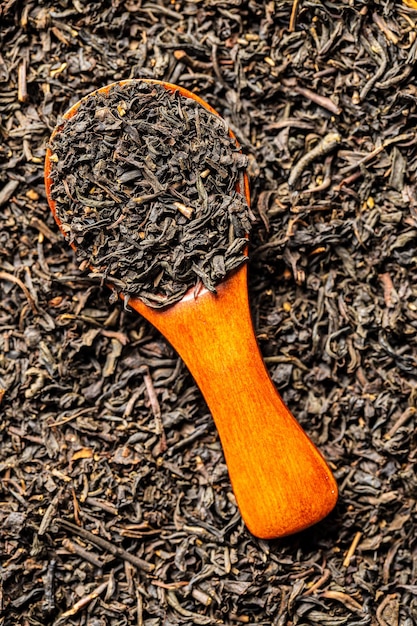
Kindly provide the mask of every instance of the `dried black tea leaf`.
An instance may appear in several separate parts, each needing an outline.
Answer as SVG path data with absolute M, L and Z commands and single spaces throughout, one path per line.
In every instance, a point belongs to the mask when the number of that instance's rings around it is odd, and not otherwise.
M 192 99 L 158 84 L 136 81 L 114 86 L 106 93 L 94 93 L 82 101 L 75 116 L 65 122 L 51 140 L 52 194 L 62 228 L 76 248 L 79 262 L 85 261 L 116 289 L 140 298 L 148 305 L 158 307 L 176 302 L 192 287 L 201 283 L 212 292 L 226 274 L 245 261 L 246 236 L 250 229 L 251 214 L 243 193 L 243 177 L 246 161 L 227 129 L 223 120 Z

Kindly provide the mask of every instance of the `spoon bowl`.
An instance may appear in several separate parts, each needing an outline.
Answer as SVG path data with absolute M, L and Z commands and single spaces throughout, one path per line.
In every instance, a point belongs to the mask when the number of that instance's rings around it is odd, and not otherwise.
M 199 290 L 191 289 L 177 303 L 158 309 L 148 306 L 138 297 L 129 297 L 129 306 L 153 324 L 165 337 L 181 356 L 202 392 L 214 419 L 222 444 L 232 486 L 242 517 L 251 533 L 263 539 L 271 539 L 298 532 L 320 521 L 333 509 L 337 500 L 337 485 L 325 460 L 287 408 L 271 381 L 257 344 L 250 312 L 247 288 L 247 269 L 244 263 L 217 285 L 215 294 L 204 287 Z M 51 160 L 52 152 L 48 147 L 45 166 L 45 181 L 49 205 L 58 225 L 63 230 L 52 194 Z M 213 108 L 196 95 L 178 86 L 150 79 L 143 82 L 161 85 L 171 91 L 178 91 L 182 97 L 192 99 L 211 112 L 218 115 Z M 97 91 L 106 94 L 116 85 L 124 86 L 138 81 L 128 80 L 107 86 Z M 75 115 L 82 101 L 78 101 L 63 117 L 69 119 Z M 249 204 L 249 184 L 245 175 L 243 191 Z M 61 130 L 59 125 L 51 137 Z

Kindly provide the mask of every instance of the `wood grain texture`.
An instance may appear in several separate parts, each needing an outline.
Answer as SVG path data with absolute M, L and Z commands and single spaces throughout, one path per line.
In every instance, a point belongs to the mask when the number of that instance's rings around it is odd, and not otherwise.
M 245 265 L 218 286 L 217 295 L 204 290 L 196 298 L 191 291 L 178 303 L 163 310 L 151 309 L 137 299 L 129 299 L 129 305 L 146 318 L 161 332 L 179 353 L 199 386 L 212 413 L 222 443 L 230 478 L 240 511 L 249 530 L 258 537 L 268 539 L 284 536 L 302 530 L 323 519 L 335 506 L 337 499 L 337 486 L 331 472 L 323 458 L 285 405 L 275 388 L 265 367 L 255 337 L 248 302 Z

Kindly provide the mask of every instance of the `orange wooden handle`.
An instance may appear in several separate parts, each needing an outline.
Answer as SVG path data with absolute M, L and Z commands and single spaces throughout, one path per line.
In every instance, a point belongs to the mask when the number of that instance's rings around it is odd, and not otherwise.
M 337 486 L 326 462 L 291 414 L 274 387 L 262 360 L 253 330 L 248 303 L 246 281 L 246 265 L 219 285 L 217 295 L 205 291 L 194 300 L 192 292 L 178 303 L 162 311 L 151 309 L 136 299 L 129 300 L 129 305 L 143 315 L 161 331 L 183 358 L 200 388 L 211 411 L 220 436 L 233 489 L 243 518 L 249 530 L 258 537 L 269 539 L 295 533 L 319 521 L 331 511 L 337 501 Z

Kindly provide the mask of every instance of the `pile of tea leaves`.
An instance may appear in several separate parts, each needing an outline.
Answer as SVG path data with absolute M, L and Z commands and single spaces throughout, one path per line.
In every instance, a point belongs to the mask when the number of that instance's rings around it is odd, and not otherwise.
M 106 93 L 95 93 L 83 100 L 75 116 L 65 122 L 52 139 L 52 194 L 62 227 L 76 247 L 79 262 L 85 261 L 119 290 L 139 297 L 150 306 L 165 306 L 179 300 L 187 290 L 202 283 L 210 292 L 229 272 L 245 262 L 246 235 L 250 229 L 250 210 L 244 197 L 236 188 L 244 190 L 243 177 L 246 161 L 221 118 L 191 99 L 161 85 L 135 80 L 125 84 L 116 84 Z
M 0 9 L 0 626 L 415 626 L 417 622 L 417 87 L 417 11 L 400 0 L 267 0 L 41 0 L 3 0 Z M 256 217 L 249 239 L 248 287 L 256 333 L 269 373 L 290 410 L 322 452 L 338 481 L 339 503 L 330 516 L 304 533 L 267 542 L 250 535 L 238 512 L 216 427 L 202 396 L 180 358 L 153 326 L 119 301 L 111 302 L 107 290 L 82 267 L 60 232 L 49 209 L 44 186 L 45 150 L 52 132 L 66 110 L 94 90 L 128 78 L 155 79 L 180 85 L 205 99 L 227 122 L 248 157 L 252 209 Z

